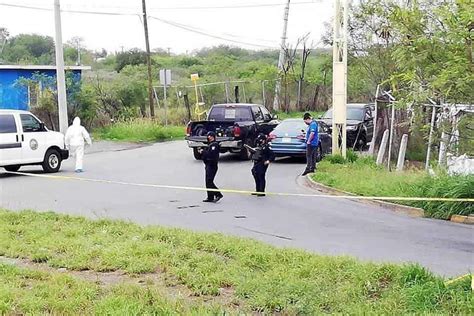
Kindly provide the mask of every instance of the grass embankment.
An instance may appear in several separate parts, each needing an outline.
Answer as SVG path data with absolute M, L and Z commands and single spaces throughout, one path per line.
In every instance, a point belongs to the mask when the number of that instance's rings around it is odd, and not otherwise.
M 129 121 L 117 122 L 108 126 L 98 130 L 93 134 L 96 139 L 119 141 L 142 142 L 152 142 L 170 140 L 183 139 L 185 132 L 185 126 L 163 126 L 154 121 L 147 119 L 137 119 Z
M 0 210 L 0 255 L 8 257 L 20 257 L 55 268 L 65 268 L 69 270 L 122 271 L 138 276 L 148 273 L 165 275 L 166 285 L 161 287 L 153 282 L 145 282 L 138 285 L 124 283 L 103 285 L 83 281 L 53 272 L 41 273 L 0 265 L 0 313 L 105 314 L 147 314 L 182 313 L 211 314 L 217 311 L 258 312 L 294 314 L 338 313 L 347 314 L 400 314 L 407 313 L 472 314 L 474 310 L 469 278 L 445 287 L 444 279 L 435 276 L 419 266 L 363 263 L 351 258 L 320 256 L 297 250 L 275 248 L 255 241 L 214 234 L 193 233 L 185 230 L 157 227 L 143 227 L 125 222 L 105 220 L 93 221 L 82 218 L 46 213 L 25 212 L 17 213 Z M 189 294 L 181 298 L 171 295 L 172 290 L 180 286 L 185 287 Z M 227 294 L 226 303 L 222 301 L 223 292 Z M 213 303 L 202 303 L 208 299 Z
M 449 176 L 441 172 L 436 176 L 429 176 L 426 172 L 418 170 L 409 170 L 401 172 L 390 172 L 382 167 L 377 166 L 372 158 L 352 158 L 353 162 L 343 162 L 337 157 L 329 156 L 318 164 L 317 172 L 312 176 L 315 181 L 339 189 L 359 195 L 366 196 L 411 197 L 435 197 L 458 198 L 474 198 L 474 176 Z M 443 219 L 448 219 L 455 214 L 466 215 L 474 213 L 474 203 L 462 202 L 398 202 L 402 204 L 423 208 L 426 216 Z

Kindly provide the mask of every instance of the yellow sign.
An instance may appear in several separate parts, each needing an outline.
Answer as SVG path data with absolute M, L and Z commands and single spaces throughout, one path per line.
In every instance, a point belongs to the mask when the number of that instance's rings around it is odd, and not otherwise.
M 191 74 L 191 80 L 193 81 L 197 81 L 199 78 L 199 74 L 195 73 L 197 74 Z

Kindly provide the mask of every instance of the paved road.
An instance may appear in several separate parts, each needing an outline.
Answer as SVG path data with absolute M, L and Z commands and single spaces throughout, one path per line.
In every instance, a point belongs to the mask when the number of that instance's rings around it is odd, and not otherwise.
M 378 207 L 347 200 L 320 198 L 271 197 L 259 198 L 252 196 L 227 194 L 220 203 L 212 205 L 201 203 L 205 192 L 149 188 L 65 180 L 55 180 L 0 174 L 0 206 L 14 210 L 28 209 L 49 210 L 98 218 L 108 217 L 128 220 L 142 224 L 156 224 L 188 228 L 201 231 L 216 231 L 234 235 L 254 238 L 277 246 L 302 248 L 322 254 L 355 256 L 361 259 L 382 262 L 417 262 L 442 275 L 453 276 L 474 270 L 474 230 L 472 226 L 428 219 L 412 218 Z M 194 161 L 184 142 L 179 141 L 142 147 L 107 144 L 98 144 L 86 158 L 85 163 L 86 172 L 81 177 L 143 183 L 195 186 L 203 186 L 203 162 Z M 267 178 L 269 191 L 278 192 L 312 193 L 302 185 L 299 175 L 304 167 L 302 163 L 284 159 L 270 166 Z M 253 180 L 250 173 L 250 162 L 237 161 L 231 156 L 226 155 L 221 158 L 220 168 L 216 183 L 220 188 L 253 189 Z M 64 162 L 62 175 L 73 175 L 73 160 Z M 39 170 L 32 167 L 22 170 Z

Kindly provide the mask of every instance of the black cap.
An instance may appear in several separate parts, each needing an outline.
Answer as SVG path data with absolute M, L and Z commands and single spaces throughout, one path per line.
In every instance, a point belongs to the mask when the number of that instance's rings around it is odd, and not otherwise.
M 215 138 L 216 138 L 216 133 L 212 131 L 210 131 L 207 133 L 207 137 L 211 136 Z
M 310 113 L 308 112 L 306 112 L 303 117 L 304 120 L 311 119 L 312 117 Z

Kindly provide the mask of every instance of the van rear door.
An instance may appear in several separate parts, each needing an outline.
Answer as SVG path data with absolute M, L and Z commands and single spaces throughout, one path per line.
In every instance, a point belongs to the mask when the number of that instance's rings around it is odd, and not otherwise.
M 14 114 L 0 114 L 0 165 L 4 166 L 16 164 L 20 164 L 22 155 L 22 145 L 19 133 L 19 125 L 16 118 Z

